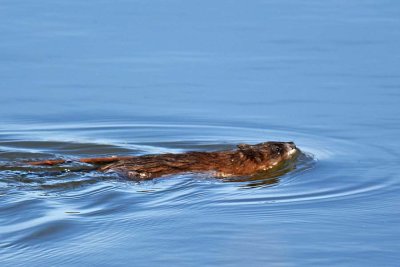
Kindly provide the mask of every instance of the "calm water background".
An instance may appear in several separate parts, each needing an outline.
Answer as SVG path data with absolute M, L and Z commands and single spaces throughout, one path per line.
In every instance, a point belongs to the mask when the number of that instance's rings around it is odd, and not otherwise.
M 0 266 L 211 266 L 400 266 L 400 140 L 400 1 L 287 1 L 38 1 L 2 0 L 0 7 Z M 292 140 L 314 159 L 297 170 L 272 181 L 244 182 L 226 182 L 202 175 L 182 175 L 138 183 L 99 173 L 67 173 L 53 174 L 20 166 L 20 162 L 27 159 L 156 153 L 227 149 L 241 142 L 254 143 L 267 140 Z

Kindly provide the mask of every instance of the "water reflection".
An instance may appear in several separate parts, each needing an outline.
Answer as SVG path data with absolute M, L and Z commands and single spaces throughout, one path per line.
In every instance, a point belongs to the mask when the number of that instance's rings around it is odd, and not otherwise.
M 240 177 L 232 177 L 224 178 L 224 182 L 238 182 L 243 183 L 240 188 L 247 188 L 268 187 L 276 185 L 280 182 L 281 179 L 286 179 L 285 175 L 292 176 L 297 175 L 302 172 L 312 169 L 316 162 L 311 154 L 300 153 L 297 157 L 292 160 L 287 161 L 273 168 L 263 172 L 258 173 L 252 176 Z

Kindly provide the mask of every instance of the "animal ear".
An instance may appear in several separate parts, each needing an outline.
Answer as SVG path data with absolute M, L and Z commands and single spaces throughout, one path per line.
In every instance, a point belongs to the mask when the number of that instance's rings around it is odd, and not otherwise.
M 249 159 L 258 162 L 256 163 L 260 163 L 263 159 L 263 155 L 258 151 L 256 151 L 254 150 L 252 145 L 244 144 L 239 144 L 238 146 L 237 144 L 238 149 L 242 155 Z
M 240 151 L 244 151 L 250 149 L 251 146 L 247 144 L 238 144 L 237 147 Z
M 238 144 L 237 147 L 241 155 L 247 158 L 249 157 L 251 153 L 250 150 L 250 145 L 244 144 Z

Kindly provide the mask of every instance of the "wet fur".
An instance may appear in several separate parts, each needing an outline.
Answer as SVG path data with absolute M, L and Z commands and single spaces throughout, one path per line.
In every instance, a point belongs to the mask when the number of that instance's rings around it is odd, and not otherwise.
M 167 154 L 139 156 L 128 159 L 115 162 L 99 168 L 100 171 L 110 172 L 116 172 L 133 179 L 150 179 L 166 175 L 190 172 L 212 172 L 218 176 L 234 176 L 249 175 L 269 169 L 282 162 L 290 158 L 296 148 L 294 144 L 290 142 L 267 142 L 254 145 L 250 145 L 244 144 L 238 145 L 236 150 L 209 152 L 189 152 L 181 154 Z

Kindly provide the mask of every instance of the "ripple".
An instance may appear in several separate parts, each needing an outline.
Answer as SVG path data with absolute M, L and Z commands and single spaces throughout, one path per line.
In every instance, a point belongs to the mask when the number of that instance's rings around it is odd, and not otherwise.
M 33 246 L 38 238 L 44 242 L 61 239 L 66 235 L 73 239 L 90 238 L 88 233 L 100 233 L 116 223 L 121 231 L 114 231 L 112 236 L 106 236 L 99 240 L 106 242 L 125 238 L 123 229 L 133 223 L 145 231 L 156 228 L 159 222 L 171 220 L 183 212 L 204 211 L 219 214 L 228 212 L 235 216 L 242 214 L 250 216 L 285 216 L 284 211 L 256 208 L 265 205 L 269 207 L 287 205 L 314 205 L 328 201 L 341 201 L 359 198 L 366 199 L 377 194 L 384 194 L 397 183 L 394 173 L 387 171 L 388 166 L 375 166 L 382 157 L 391 165 L 398 157 L 396 151 L 385 149 L 376 145 L 367 147 L 354 141 L 333 137 L 315 135 L 308 130 L 290 129 L 266 130 L 256 127 L 238 127 L 226 125 L 125 124 L 121 125 L 105 125 L 21 128 L 9 132 L 7 141 L 0 141 L 0 199 L 3 203 L 0 212 L 4 219 L 0 226 L 0 232 L 5 238 L 0 245 L 4 247 L 18 247 Z M 218 179 L 206 174 L 182 174 L 141 182 L 128 181 L 117 176 L 93 171 L 84 172 L 77 170 L 86 166 L 68 164 L 58 167 L 28 167 L 20 163 L 29 159 L 43 159 L 59 157 L 73 159 L 82 155 L 99 156 L 115 154 L 135 154 L 179 152 L 191 150 L 208 151 L 234 148 L 237 143 L 256 143 L 268 140 L 294 141 L 303 152 L 297 161 L 265 176 L 228 179 Z
M 364 200 L 376 195 L 388 193 L 396 184 L 396 174 L 387 170 L 395 163 L 399 156 L 395 150 L 386 149 L 378 145 L 366 146 L 357 142 L 327 135 L 316 135 L 311 130 L 271 127 L 276 130 L 266 130 L 256 126 L 240 127 L 225 125 L 132 124 L 115 125 L 70 125 L 59 127 L 21 127 L 15 130 L 8 130 L 7 140 L 0 140 L 0 217 L 4 219 L 0 225 L 0 247 L 8 251 L 11 256 L 25 256 L 34 247 L 35 254 L 30 257 L 45 258 L 56 263 L 58 252 L 51 256 L 53 242 L 65 245 L 74 244 L 92 243 L 95 236 L 96 246 L 125 243 L 137 238 L 144 242 L 155 233 L 164 233 L 164 228 L 179 230 L 180 223 L 177 218 L 189 223 L 193 218 L 219 218 L 226 215 L 231 220 L 237 219 L 255 221 L 265 218 L 272 222 L 287 221 L 293 222 L 293 216 L 303 219 L 302 211 L 293 207 L 322 207 L 327 201 L 338 203 L 345 201 Z M 303 152 L 297 160 L 264 176 L 246 177 L 237 177 L 233 179 L 217 179 L 207 174 L 182 174 L 141 182 L 130 181 L 111 174 L 79 170 L 89 166 L 69 163 L 56 167 L 30 167 L 23 164 L 25 160 L 56 158 L 73 159 L 82 156 L 103 156 L 115 154 L 123 155 L 190 151 L 188 150 L 208 151 L 234 148 L 239 143 L 257 143 L 270 140 L 294 141 Z M 79 253 L 82 246 L 68 248 L 68 253 Z M 387 165 L 376 166 L 376 162 L 381 162 L 384 157 Z
M 354 163 L 366 160 L 362 152 L 366 150 L 362 145 L 342 139 L 317 136 L 310 133 L 292 129 L 266 130 L 255 127 L 241 127 L 225 125 L 138 124 L 105 125 L 76 126 L 78 125 L 54 126 L 50 127 L 40 126 L 27 128 L 23 127 L 8 131 L 8 136 L 13 133 L 13 141 L 8 140 L 0 143 L 0 148 L 3 152 L 12 153 L 14 148 L 18 153 L 8 157 L 12 165 L 19 160 L 54 157 L 73 158 L 80 155 L 100 156 L 114 154 L 136 154 L 178 152 L 193 150 L 212 150 L 229 149 L 242 142 L 254 143 L 270 140 L 294 141 L 308 156 L 299 161 L 295 169 L 287 173 L 279 172 L 269 177 L 249 180 L 243 179 L 226 179 L 223 185 L 230 197 L 219 203 L 228 203 L 249 202 L 246 197 L 238 196 L 235 190 L 240 189 L 247 189 L 273 186 L 278 189 L 270 189 L 268 197 L 255 201 L 282 202 L 293 202 L 345 197 L 375 191 L 390 186 L 390 177 L 376 181 L 366 178 L 338 183 L 331 182 L 341 180 L 330 177 L 339 176 L 338 169 L 347 170 L 347 173 L 354 173 L 354 170 L 364 166 Z M 57 175 L 53 171 L 63 171 L 58 169 L 48 169 L 41 173 L 35 173 L 30 170 L 24 172 L 24 167 L 13 172 L 2 166 L 1 170 L 2 176 L 0 183 L 2 190 L 14 186 L 30 188 L 34 190 L 50 190 L 59 189 L 67 194 L 75 188 L 89 186 L 104 180 L 116 181 L 118 178 L 92 172 L 88 173 L 61 173 Z M 389 151 L 375 146 L 380 155 L 385 152 L 387 157 L 393 157 Z M 172 186 L 189 190 L 186 184 L 178 184 Z M 302 188 L 302 194 L 292 192 L 293 187 Z M 143 183 L 135 184 L 130 185 L 137 188 L 144 187 Z M 27 136 L 35 140 L 26 140 Z M 183 178 L 175 176 L 174 180 Z M 164 184 L 158 181 L 158 186 Z M 167 189 L 164 194 L 170 194 Z M 283 191 L 278 194 L 275 190 Z M 315 168 L 319 164 L 322 168 Z M 91 139 L 93 143 L 86 142 Z M 8 159 L 3 158 L 3 163 Z M 362 170 L 367 171 L 366 167 Z

